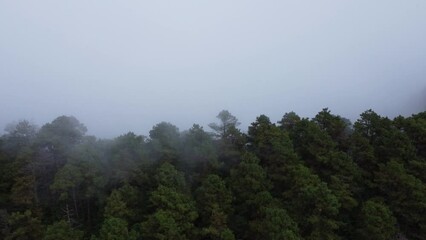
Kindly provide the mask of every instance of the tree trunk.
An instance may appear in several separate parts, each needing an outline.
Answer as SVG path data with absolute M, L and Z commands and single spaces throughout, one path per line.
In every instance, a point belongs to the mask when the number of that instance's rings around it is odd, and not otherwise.
M 76 214 L 76 217 L 79 218 L 78 210 L 77 205 L 76 196 L 75 189 L 74 187 L 72 193 L 73 191 L 73 198 L 74 206 Z

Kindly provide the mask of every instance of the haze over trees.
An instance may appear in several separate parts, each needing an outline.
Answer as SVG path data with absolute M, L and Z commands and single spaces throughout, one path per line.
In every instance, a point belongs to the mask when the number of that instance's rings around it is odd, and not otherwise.
M 19 239 L 210 239 L 308 239 L 312 240 L 335 239 L 395 239 L 399 237 L 420 240 L 426 238 L 426 111 L 407 117 L 401 116 L 391 119 L 379 115 L 372 110 L 364 111 L 355 123 L 324 109 L 311 119 L 303 118 L 292 112 L 285 113 L 280 121 L 273 123 L 266 115 L 258 115 L 246 132 L 239 129 L 238 119 L 226 110 L 218 113 L 217 122 L 209 125 L 211 132 L 196 124 L 190 129 L 181 131 L 171 123 L 161 122 L 154 126 L 147 137 L 128 132 L 113 139 L 102 140 L 86 134 L 87 128 L 74 117 L 61 116 L 39 128 L 26 121 L 8 125 L 5 133 L 0 139 L 0 238 L 8 240 Z

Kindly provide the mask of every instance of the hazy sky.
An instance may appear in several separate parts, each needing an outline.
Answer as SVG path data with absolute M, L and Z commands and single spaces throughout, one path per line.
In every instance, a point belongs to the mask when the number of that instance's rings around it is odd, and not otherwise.
M 285 112 L 294 111 L 302 116 L 312 117 L 324 107 L 329 107 L 333 113 L 354 119 L 362 112 L 370 108 L 383 115 L 408 114 L 426 110 L 426 0 L 333 0 L 255 1 L 247 0 L 141 1 L 89 1 L 38 1 L 0 0 L 0 128 L 13 121 L 28 119 L 40 126 L 61 115 L 73 115 L 88 127 L 89 133 L 102 137 L 114 137 L 129 131 L 146 135 L 154 124 L 167 120 L 185 131 L 195 123 L 203 125 L 216 121 L 217 112 L 227 109 L 241 120 L 243 130 L 261 114 L 266 114 L 275 123 Z

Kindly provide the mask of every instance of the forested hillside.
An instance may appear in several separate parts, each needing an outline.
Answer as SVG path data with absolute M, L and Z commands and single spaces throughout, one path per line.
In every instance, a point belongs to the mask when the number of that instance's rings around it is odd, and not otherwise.
M 353 123 L 324 109 L 311 119 L 302 118 L 293 112 L 286 113 L 279 122 L 274 123 L 265 115 L 258 116 L 247 130 L 238 129 L 238 119 L 227 111 L 221 111 L 208 130 L 196 124 L 190 129 L 181 131 L 171 123 L 162 122 L 154 126 L 147 137 L 128 132 L 110 141 L 86 135 L 87 128 L 74 117 L 61 116 L 38 128 L 27 121 L 9 125 L 0 140 L 0 239 L 44 239 L 48 240 L 111 239 L 308 239 L 314 240 L 341 239 L 426 239 L 426 111 L 411 116 L 392 119 L 380 116 L 371 110 L 365 112 Z

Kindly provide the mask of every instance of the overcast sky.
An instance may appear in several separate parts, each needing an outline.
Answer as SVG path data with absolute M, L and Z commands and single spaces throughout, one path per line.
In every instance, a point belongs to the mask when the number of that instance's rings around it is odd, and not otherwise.
M 171 122 L 184 131 L 197 122 L 208 129 L 207 124 L 215 121 L 219 111 L 226 108 L 241 121 L 243 130 L 261 114 L 266 114 L 275 123 L 285 112 L 294 111 L 303 117 L 312 117 L 324 107 L 329 107 L 332 112 L 354 120 L 360 113 L 370 108 L 382 115 L 394 116 L 398 114 L 408 115 L 412 113 L 426 110 L 426 0 L 333 0 L 255 1 L 247 0 L 141 1 L 94 1 L 18 1 L 0 0 L 0 128 L 11 122 L 26 119 L 40 126 L 61 115 L 73 115 L 88 127 L 90 134 L 110 138 L 130 131 L 147 135 L 152 126 L 162 121 Z

